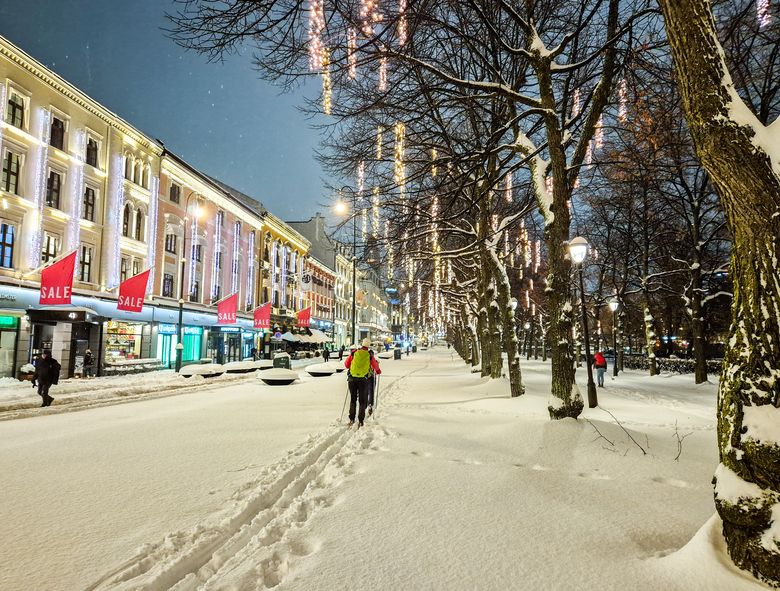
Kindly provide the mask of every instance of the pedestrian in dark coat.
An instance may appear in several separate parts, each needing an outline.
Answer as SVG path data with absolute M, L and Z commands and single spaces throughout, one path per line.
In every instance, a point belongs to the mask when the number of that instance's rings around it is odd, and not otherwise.
M 35 374 L 35 379 L 38 385 L 38 393 L 42 398 L 42 407 L 51 405 L 53 399 L 49 394 L 50 386 L 58 384 L 59 375 L 61 368 L 60 364 L 51 355 L 51 351 L 45 350 L 42 357 L 37 364 Z
M 87 349 L 84 356 L 83 365 L 83 377 L 94 377 L 94 357 L 90 349 Z
M 343 354 L 345 349 L 343 344 L 339 350 L 339 360 L 340 362 L 343 358 Z
M 325 346 L 323 350 L 323 358 L 325 362 L 328 362 L 330 358 L 330 352 L 327 346 Z

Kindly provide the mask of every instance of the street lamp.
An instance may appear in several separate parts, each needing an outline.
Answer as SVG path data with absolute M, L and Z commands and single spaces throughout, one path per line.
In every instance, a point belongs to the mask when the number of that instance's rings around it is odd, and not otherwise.
M 530 339 L 529 334 L 530 336 L 529 330 L 531 327 L 531 325 L 527 320 L 524 324 L 524 334 L 523 338 L 524 350 L 527 356 L 527 359 L 530 359 Z
M 355 213 L 357 208 L 357 194 L 352 191 L 352 231 L 352 301 L 351 324 L 351 343 L 357 343 L 356 330 L 356 262 L 357 258 L 356 253 L 357 222 Z M 349 205 L 344 201 L 340 199 L 334 206 L 335 213 L 339 215 L 345 215 L 349 210 Z M 344 186 L 339 190 L 339 194 L 346 190 L 350 190 L 350 186 Z
M 617 361 L 618 357 L 617 348 L 616 334 L 617 330 L 616 321 L 616 312 L 619 307 L 619 301 L 615 298 L 609 301 L 609 307 L 612 312 L 612 319 L 613 323 L 612 327 L 613 339 L 613 350 L 614 354 L 613 365 L 613 377 L 617 377 L 618 373 L 618 365 Z
M 513 312 L 517 309 L 518 304 L 518 300 L 514 297 L 513 296 L 510 300 L 510 306 Z
M 179 373 L 182 365 L 183 347 L 183 316 L 184 294 L 185 264 L 187 260 L 186 256 L 187 240 L 187 222 L 190 220 L 186 214 L 184 218 L 182 247 L 181 251 L 180 264 L 179 298 L 178 302 L 179 306 L 178 321 L 178 341 L 176 347 L 176 352 L 175 371 Z M 200 218 L 202 211 L 201 207 L 196 204 L 193 213 L 193 223 Z M 191 193 L 186 203 L 185 212 L 189 209 L 189 203 L 193 193 Z
M 588 383 L 587 381 L 588 403 L 590 408 L 595 408 L 598 404 L 596 388 L 593 378 L 587 317 L 583 272 L 583 264 L 587 254 L 588 244 L 584 238 L 578 236 L 569 241 L 568 247 L 570 256 L 573 262 L 578 266 L 580 289 L 582 316 L 582 325 L 584 336 L 585 352 Z

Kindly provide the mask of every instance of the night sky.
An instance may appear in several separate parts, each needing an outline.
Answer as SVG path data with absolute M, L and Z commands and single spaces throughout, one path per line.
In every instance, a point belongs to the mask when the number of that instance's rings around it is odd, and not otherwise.
M 251 64 L 251 52 L 232 56 L 223 64 L 208 63 L 205 57 L 179 48 L 160 29 L 168 24 L 163 15 L 171 6 L 170 0 L 0 0 L 0 34 L 152 138 L 159 138 L 171 150 L 199 169 L 262 201 L 271 212 L 285 219 L 306 220 L 328 200 L 323 187 L 323 174 L 313 155 L 319 138 L 304 115 L 295 109 L 302 103 L 302 94 L 280 94 L 279 89 L 259 79 Z M 315 82 L 308 84 L 316 93 Z

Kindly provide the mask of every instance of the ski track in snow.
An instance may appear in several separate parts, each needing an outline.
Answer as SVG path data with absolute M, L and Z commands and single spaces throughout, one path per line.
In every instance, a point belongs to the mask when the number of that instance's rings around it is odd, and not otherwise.
M 88 591 L 122 590 L 220 591 L 238 589 L 270 589 L 282 583 L 294 564 L 317 550 L 318 544 L 302 532 L 315 512 L 336 502 L 335 488 L 352 473 L 352 460 L 359 455 L 383 450 L 382 441 L 392 433 L 371 419 L 367 419 L 365 428 L 353 430 L 335 423 L 328 431 L 311 436 L 274 465 L 265 468 L 257 479 L 243 485 L 232 496 L 230 506 L 211 516 L 190 530 L 170 534 L 158 543 L 143 545 L 136 555 L 88 587 Z M 404 384 L 409 377 L 428 368 L 427 362 L 423 367 L 396 378 L 384 387 L 380 377 L 377 415 L 399 404 Z

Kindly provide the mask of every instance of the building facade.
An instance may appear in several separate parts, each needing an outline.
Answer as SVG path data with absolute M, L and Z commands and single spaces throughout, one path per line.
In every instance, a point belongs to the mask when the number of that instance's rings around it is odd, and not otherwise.
M 179 302 L 183 307 L 182 345 L 185 363 L 208 359 L 224 361 L 246 358 L 254 347 L 262 351 L 273 330 L 291 325 L 305 301 L 297 283 L 308 253 L 309 242 L 252 198 L 200 172 L 0 36 L 0 154 L 3 163 L 0 184 L 0 376 L 10 376 L 46 348 L 61 362 L 63 376 L 79 375 L 84 352 L 90 348 L 99 359 L 101 372 L 120 372 L 132 365 L 171 367 L 179 337 Z M 75 250 L 77 254 L 72 306 L 43 307 L 38 304 L 40 272 L 45 265 Z M 119 283 L 150 268 L 146 302 L 140 314 L 115 310 Z M 216 303 L 233 293 L 238 294 L 238 321 L 230 326 L 217 325 Z M 270 300 L 275 308 L 271 330 L 254 330 L 251 311 Z

